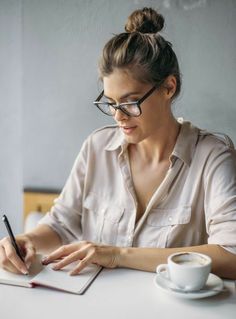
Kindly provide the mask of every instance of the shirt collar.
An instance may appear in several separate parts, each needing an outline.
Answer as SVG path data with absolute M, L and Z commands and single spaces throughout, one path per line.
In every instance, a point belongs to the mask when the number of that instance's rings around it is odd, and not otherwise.
M 199 129 L 191 124 L 190 122 L 185 121 L 181 118 L 179 118 L 178 121 L 181 125 L 180 131 L 174 148 L 170 158 L 175 157 L 179 158 L 188 165 L 190 165 L 195 149 L 198 137 Z M 127 148 L 128 144 L 123 134 L 117 125 L 117 130 L 104 150 L 110 151 L 114 151 L 121 147 L 123 152 Z
M 185 121 L 184 122 L 182 118 L 179 118 L 178 121 L 181 125 L 180 131 L 174 148 L 172 154 L 172 156 L 179 158 L 189 166 L 191 162 L 193 155 L 195 151 L 196 145 L 198 139 L 199 129 L 191 124 L 190 122 Z
M 105 148 L 105 150 L 110 151 L 114 151 L 121 147 L 123 149 L 127 148 L 128 144 L 123 134 L 118 126 L 117 127 L 116 125 L 117 129 L 115 133 L 112 137 L 110 141 Z

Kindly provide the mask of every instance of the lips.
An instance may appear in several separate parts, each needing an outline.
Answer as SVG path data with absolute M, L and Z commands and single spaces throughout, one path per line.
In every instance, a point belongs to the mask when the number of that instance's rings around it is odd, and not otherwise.
M 123 129 L 131 129 L 137 127 L 135 126 L 119 126 Z
M 130 134 L 135 130 L 137 126 L 120 126 L 120 127 L 123 131 L 125 134 Z

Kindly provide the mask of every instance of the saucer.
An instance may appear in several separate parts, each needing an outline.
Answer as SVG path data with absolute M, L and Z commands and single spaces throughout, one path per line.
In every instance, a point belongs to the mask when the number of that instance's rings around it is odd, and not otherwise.
M 211 273 L 210 273 L 207 281 L 205 285 L 201 290 L 197 291 L 188 292 L 186 291 L 181 291 L 181 289 L 172 289 L 173 285 L 170 280 L 168 281 L 162 278 L 162 276 L 157 274 L 154 280 L 154 282 L 158 289 L 162 289 L 161 290 L 166 292 L 171 295 L 182 298 L 189 299 L 197 299 L 204 298 L 216 295 L 222 291 L 224 287 L 222 279 L 215 275 Z M 165 275 L 166 271 L 163 271 L 162 274 Z

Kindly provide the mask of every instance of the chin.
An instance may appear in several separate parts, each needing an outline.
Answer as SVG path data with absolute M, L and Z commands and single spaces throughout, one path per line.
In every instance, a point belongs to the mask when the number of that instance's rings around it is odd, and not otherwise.
M 123 132 L 122 132 L 127 143 L 133 144 L 137 144 L 143 141 L 146 137 L 142 132 L 136 130 L 130 134 L 126 134 Z
M 142 140 L 143 139 L 136 137 L 138 136 L 134 137 L 136 136 L 126 136 L 125 134 L 125 139 L 127 143 L 132 144 L 137 144 L 141 142 Z

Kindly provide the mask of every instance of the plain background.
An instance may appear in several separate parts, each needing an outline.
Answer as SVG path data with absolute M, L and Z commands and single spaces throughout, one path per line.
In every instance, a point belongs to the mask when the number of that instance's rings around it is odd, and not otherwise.
M 235 86 L 236 74 L 236 2 L 232 0 L 165 0 L 159 1 L 131 0 L 0 0 L 0 178 L 0 210 L 8 215 L 16 232 L 22 230 L 22 190 L 26 187 L 36 187 L 62 189 L 83 141 L 90 132 L 99 127 L 113 122 L 111 118 L 99 113 L 92 103 L 102 87 L 98 81 L 97 62 L 104 44 L 115 33 L 123 32 L 126 19 L 133 10 L 147 6 L 159 9 L 165 18 L 166 26 L 162 33 L 167 40 L 171 41 L 178 57 L 183 78 L 183 86 L 181 95 L 173 106 L 174 113 L 203 128 L 226 133 L 236 142 L 236 111 L 235 104 L 236 90 Z M 0 226 L 0 238 L 6 231 Z

